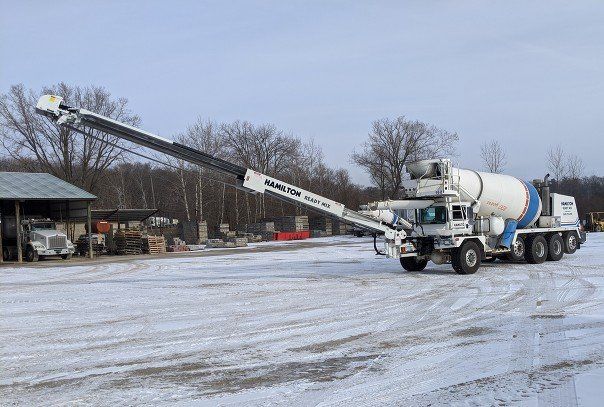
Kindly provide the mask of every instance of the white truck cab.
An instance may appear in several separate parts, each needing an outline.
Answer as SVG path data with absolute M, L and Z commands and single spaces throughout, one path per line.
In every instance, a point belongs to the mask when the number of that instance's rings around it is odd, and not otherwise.
M 17 253 L 17 244 L 21 245 L 23 255 L 26 261 L 31 262 L 38 261 L 40 257 L 49 256 L 60 256 L 64 259 L 70 259 L 75 251 L 73 244 L 64 233 L 57 231 L 56 227 L 56 223 L 48 219 L 26 219 L 21 221 L 22 232 L 21 237 L 21 242 L 16 242 L 16 225 L 13 217 L 9 217 L 3 230 L 3 239 L 6 238 L 6 242 L 3 241 L 3 256 L 5 261 L 16 257 Z

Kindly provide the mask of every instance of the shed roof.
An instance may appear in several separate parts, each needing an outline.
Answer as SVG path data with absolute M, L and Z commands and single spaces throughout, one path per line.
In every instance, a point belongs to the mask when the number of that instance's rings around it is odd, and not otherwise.
M 79 188 L 48 173 L 1 172 L 0 173 L 0 200 L 39 200 L 62 201 L 91 201 L 97 199 L 97 197 Z
M 152 216 L 159 211 L 157 209 L 93 209 L 91 215 L 93 220 L 117 221 L 122 222 L 141 222 Z

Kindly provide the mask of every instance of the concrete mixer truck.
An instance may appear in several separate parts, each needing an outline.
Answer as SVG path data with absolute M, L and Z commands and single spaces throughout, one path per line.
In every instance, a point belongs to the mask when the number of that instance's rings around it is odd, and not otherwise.
M 450 159 L 440 159 L 419 161 L 406 166 L 411 179 L 404 182 L 405 199 L 373 202 L 363 206 L 360 211 L 351 210 L 340 203 L 261 173 L 96 113 L 66 104 L 60 96 L 44 95 L 37 100 L 36 111 L 58 124 L 87 137 L 94 137 L 86 128 L 100 131 L 145 147 L 212 170 L 227 178 L 220 180 L 250 194 L 264 194 L 352 224 L 373 234 L 375 251 L 389 258 L 399 259 L 403 268 L 409 271 L 421 271 L 431 261 L 437 264 L 450 263 L 458 274 L 475 274 L 483 261 L 487 262 L 502 259 L 535 263 L 560 260 L 565 253 L 573 254 L 585 240 L 585 234 L 580 230 L 578 214 L 574 198 L 550 192 L 547 178 L 529 183 L 510 176 L 453 168 Z M 132 154 L 154 161 L 158 159 L 142 155 L 141 151 L 127 150 Z M 383 250 L 379 250 L 376 243 L 377 235 L 384 239 Z
M 480 172 L 452 167 L 450 159 L 435 159 L 419 161 L 406 166 L 411 179 L 403 182 L 405 199 L 370 203 L 365 210 L 371 211 L 388 210 L 407 218 L 412 224 L 412 229 L 400 247 L 400 262 L 405 270 L 416 271 L 424 269 L 429 261 L 439 264 L 450 262 L 457 273 L 464 274 L 476 273 L 482 261 L 491 262 L 500 259 L 517 262 L 522 261 L 537 264 L 546 261 L 559 261 L 565 253 L 572 254 L 585 242 L 585 232 L 581 230 L 577 208 L 573 197 L 550 192 L 548 175 L 542 180 L 535 180 L 531 183 L 506 175 Z

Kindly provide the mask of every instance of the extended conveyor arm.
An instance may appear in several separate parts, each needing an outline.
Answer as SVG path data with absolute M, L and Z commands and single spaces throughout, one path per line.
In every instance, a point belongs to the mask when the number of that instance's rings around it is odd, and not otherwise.
M 43 95 L 38 101 L 36 108 L 37 112 L 50 118 L 60 125 L 80 125 L 95 129 L 172 156 L 176 158 L 214 170 L 224 174 L 236 177 L 236 186 L 252 193 L 263 193 L 284 200 L 308 207 L 326 214 L 371 230 L 385 233 L 386 239 L 405 239 L 406 233 L 402 230 L 397 230 L 396 226 L 410 228 L 410 224 L 389 211 L 374 211 L 373 217 L 349 209 L 340 203 L 289 184 L 253 170 L 245 168 L 189 147 L 84 109 L 65 105 L 61 97 L 52 95 Z

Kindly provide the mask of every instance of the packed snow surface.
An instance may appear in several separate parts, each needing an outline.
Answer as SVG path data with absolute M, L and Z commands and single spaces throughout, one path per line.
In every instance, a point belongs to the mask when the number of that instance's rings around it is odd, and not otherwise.
M 1 342 L 0 397 L 2 404 L 43 405 L 72 404 L 130 405 L 139 404 L 218 405 L 497 405 L 599 405 L 604 397 L 604 233 L 589 235 L 587 243 L 576 254 L 539 265 L 500 263 L 484 264 L 476 275 L 459 276 L 448 266 L 429 265 L 425 272 L 405 272 L 396 261 L 375 255 L 369 238 L 337 237 L 286 243 L 264 243 L 245 249 L 156 258 L 147 257 L 126 261 L 110 260 L 68 266 L 57 262 L 39 263 L 34 267 L 1 267 Z

